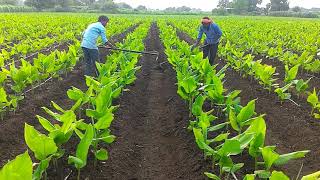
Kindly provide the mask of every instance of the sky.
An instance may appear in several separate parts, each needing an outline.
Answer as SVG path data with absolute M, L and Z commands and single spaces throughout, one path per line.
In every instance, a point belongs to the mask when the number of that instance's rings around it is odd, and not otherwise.
M 199 8 L 203 10 L 210 11 L 217 6 L 219 0 L 115 0 L 115 2 L 124 2 L 130 5 L 135 8 L 139 5 L 143 5 L 147 7 L 147 8 L 156 9 L 164 9 L 168 7 L 174 7 L 187 6 L 193 8 Z M 315 7 L 320 8 L 320 0 L 289 0 L 290 2 L 290 7 L 298 6 L 306 8 L 310 8 Z M 263 5 L 267 4 L 271 0 L 263 0 Z

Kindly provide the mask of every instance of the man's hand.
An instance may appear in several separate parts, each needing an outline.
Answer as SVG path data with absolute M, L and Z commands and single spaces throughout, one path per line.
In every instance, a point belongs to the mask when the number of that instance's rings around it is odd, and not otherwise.
M 116 48 L 113 44 L 108 41 L 105 46 L 107 49 L 115 49 Z

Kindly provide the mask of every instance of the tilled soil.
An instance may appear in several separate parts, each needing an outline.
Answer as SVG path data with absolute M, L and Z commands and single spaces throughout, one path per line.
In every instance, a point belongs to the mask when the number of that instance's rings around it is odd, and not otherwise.
M 203 172 L 210 171 L 210 164 L 204 160 L 202 152 L 198 149 L 193 137 L 193 133 L 188 131 L 186 128 L 188 124 L 188 109 L 186 105 L 177 94 L 176 77 L 174 70 L 166 63 L 160 68 L 158 63 L 167 61 L 164 52 L 164 48 L 159 38 L 159 30 L 155 22 L 150 29 L 148 36 L 145 40 L 146 50 L 150 51 L 154 50 L 161 52 L 157 62 L 155 56 L 145 55 L 141 57 L 139 63 L 143 67 L 137 74 L 137 79 L 134 84 L 128 87 L 131 90 L 125 93 L 115 102 L 120 104 L 120 107 L 116 113 L 111 129 L 113 134 L 117 136 L 116 142 L 106 147 L 109 152 L 109 159 L 105 162 L 98 162 L 97 168 L 94 168 L 92 155 L 89 156 L 88 164 L 81 172 L 81 179 L 159 179 L 163 180 L 172 179 L 204 179 Z M 66 108 L 72 105 L 66 96 L 66 91 L 72 86 L 85 90 L 85 84 L 81 67 L 77 67 L 76 69 L 61 81 L 54 81 L 47 86 L 37 90 L 33 94 L 26 97 L 16 114 L 9 114 L 0 125 L 0 141 L 1 147 L 7 147 L 0 149 L 0 167 L 8 160 L 23 152 L 27 149 L 23 136 L 24 122 L 34 126 L 38 129 L 42 129 L 35 117 L 36 114 L 45 116 L 41 108 L 43 106 L 50 107 L 50 101 L 54 101 Z M 67 164 L 67 157 L 63 157 L 62 161 L 58 162 L 58 172 L 51 167 L 48 171 L 48 179 L 63 179 L 67 176 L 71 179 L 76 179 L 76 170 Z M 66 147 L 68 154 L 74 154 L 75 147 L 78 142 L 73 137 Z
M 99 163 L 97 169 L 92 169 L 89 165 L 83 173 L 83 176 L 92 179 L 157 179 L 161 180 L 176 179 L 204 179 L 203 172 L 208 171 L 208 164 L 203 160 L 203 156 L 196 146 L 192 133 L 186 129 L 188 122 L 188 109 L 186 105 L 176 93 L 177 87 L 175 86 L 176 80 L 176 75 L 169 65 L 162 65 L 163 69 L 159 67 L 158 63 L 166 61 L 163 46 L 159 38 L 159 31 L 157 25 L 153 23 L 148 36 L 145 41 L 146 50 L 151 51 L 155 50 L 161 52 L 157 63 L 154 56 L 146 55 L 142 56 L 139 63 L 143 68 L 137 74 L 137 79 L 134 84 L 128 87 L 130 91 L 123 94 L 119 100 L 120 107 L 116 114 L 111 128 L 114 135 L 117 136 L 117 140 L 109 148 L 109 159 L 104 163 Z
M 60 105 L 64 108 L 69 108 L 73 104 L 66 95 L 67 90 L 74 86 L 80 89 L 84 89 L 86 88 L 84 76 L 84 67 L 80 62 L 74 69 L 73 71 L 68 74 L 64 77 L 58 79 L 54 79 L 42 86 L 26 94 L 25 99 L 19 103 L 19 108 L 15 113 L 11 112 L 5 115 L 4 120 L 0 122 L 0 166 L 3 166 L 8 160 L 12 159 L 19 154 L 23 153 L 27 148 L 24 139 L 24 124 L 27 123 L 30 125 L 34 125 L 36 129 L 41 129 L 41 126 L 35 116 L 38 115 L 47 116 L 41 108 L 42 107 L 46 107 L 51 108 L 51 104 L 50 101 L 53 101 Z M 121 35 L 110 38 L 115 42 L 121 41 L 126 37 L 124 36 L 135 29 L 131 27 L 130 31 L 126 31 Z
M 250 100 L 257 99 L 256 104 L 256 112 L 260 114 L 266 114 L 267 131 L 266 144 L 269 145 L 277 145 L 277 152 L 282 154 L 300 150 L 312 150 L 304 159 L 293 161 L 279 169 L 284 171 L 292 178 L 296 178 L 302 163 L 303 165 L 301 175 L 305 175 L 319 170 L 320 166 L 320 143 L 319 139 L 320 135 L 320 125 L 319 121 L 310 116 L 311 109 L 305 100 L 299 100 L 300 107 L 290 102 L 280 103 L 276 94 L 270 93 L 266 90 L 258 83 L 247 78 L 243 78 L 231 68 L 227 68 L 224 86 L 230 91 L 238 89 L 242 91 L 240 95 L 242 104 L 246 105 Z M 194 42 L 189 36 L 178 29 L 177 33 L 180 38 L 190 44 Z M 225 63 L 222 59 L 216 59 L 216 63 L 219 63 L 218 68 L 224 67 Z

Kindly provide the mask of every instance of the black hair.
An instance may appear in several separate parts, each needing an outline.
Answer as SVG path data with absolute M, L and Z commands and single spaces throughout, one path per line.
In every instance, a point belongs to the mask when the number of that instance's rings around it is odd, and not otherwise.
M 210 18 L 206 16 L 206 17 L 201 18 L 204 19 L 210 20 Z
M 98 22 L 106 21 L 109 21 L 109 18 L 107 16 L 101 15 L 100 17 L 99 15 Z

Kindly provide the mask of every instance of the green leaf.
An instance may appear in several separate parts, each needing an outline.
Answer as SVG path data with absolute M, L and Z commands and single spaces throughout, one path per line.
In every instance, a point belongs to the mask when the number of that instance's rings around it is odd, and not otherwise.
M 242 151 L 240 147 L 240 142 L 237 140 L 235 140 L 227 139 L 221 148 L 218 150 L 218 154 L 221 156 L 237 155 L 238 154 L 242 152 Z
M 320 171 L 313 173 L 309 175 L 303 176 L 301 180 L 318 180 L 320 177 Z
M 103 149 L 98 150 L 95 154 L 95 157 L 99 160 L 103 161 L 108 159 L 108 154 L 107 150 Z
M 65 110 L 60 107 L 59 105 L 52 101 L 51 102 L 54 108 L 62 113 L 66 112 L 65 111 Z
M 254 171 L 254 174 L 258 175 L 259 178 L 264 179 L 268 179 L 271 175 L 271 173 L 269 171 L 265 170 L 257 170 L 259 171 Z
M 317 94 L 315 87 L 313 93 L 308 96 L 307 101 L 308 102 L 314 107 L 312 108 L 315 108 L 319 102 L 319 100 Z
M 269 170 L 274 163 L 279 157 L 279 153 L 278 155 L 275 151 L 274 153 L 275 147 L 273 146 L 265 146 L 267 147 L 263 147 L 261 151 L 263 158 L 265 162 L 266 169 Z
M 106 113 L 103 117 L 99 118 L 96 124 L 94 124 L 94 127 L 99 130 L 104 129 L 105 129 L 109 128 L 114 118 L 114 116 L 111 112 L 107 112 L 109 113 Z
M 214 138 L 213 140 L 214 142 L 218 142 L 223 141 L 229 137 L 227 136 L 231 133 L 223 133 L 225 134 L 221 134 Z
M 0 179 L 3 180 L 32 180 L 32 170 L 33 172 L 32 162 L 30 157 L 27 151 L 23 154 L 19 155 L 13 160 L 8 162 L 0 171 Z
M 202 107 L 205 100 L 205 97 L 201 95 L 199 95 L 195 100 L 192 106 L 192 114 L 195 116 L 201 116 L 199 115 L 203 112 Z
M 257 100 L 253 100 L 249 102 L 246 106 L 242 108 L 240 112 L 237 116 L 237 121 L 240 125 L 243 121 L 244 122 L 251 118 L 255 113 L 255 101 Z
M 61 131 L 65 134 L 69 131 L 72 126 L 72 123 L 76 121 L 76 116 L 74 112 L 70 110 L 67 111 L 66 110 L 64 114 L 60 116 L 60 121 L 64 123 L 63 124 L 61 128 Z
M 69 155 L 68 162 L 70 164 L 74 163 L 75 167 L 78 169 L 80 169 L 86 166 L 87 160 L 88 151 L 93 139 L 94 135 L 94 129 L 92 125 L 88 125 L 85 135 L 83 137 L 77 147 L 76 153 L 76 157 L 70 156 Z
M 46 170 L 49 166 L 49 161 L 50 163 L 51 158 L 47 158 L 47 159 L 41 161 L 37 168 L 36 169 L 33 175 L 33 180 L 41 180 L 42 176 L 42 175 Z
M 231 167 L 223 167 L 223 171 L 227 172 L 231 172 L 234 173 L 241 169 L 244 165 L 244 163 L 239 163 L 237 164 L 236 164 Z
M 273 171 L 271 175 L 270 180 L 290 180 L 288 176 L 287 176 L 282 172 L 277 171 Z
M 255 180 L 255 174 L 246 174 L 246 175 L 243 180 Z
M 234 111 L 231 109 L 229 113 L 229 120 L 232 128 L 237 131 L 238 131 L 239 133 L 240 129 L 238 125 L 236 116 Z
M 54 131 L 55 130 L 57 129 L 46 119 L 38 115 L 36 116 L 38 119 L 38 120 L 43 127 L 45 129 L 50 132 Z
M 273 163 L 278 166 L 283 165 L 287 163 L 288 163 L 288 161 L 301 158 L 304 158 L 306 154 L 310 152 L 311 151 L 306 150 L 304 151 L 299 151 L 286 154 L 283 154 L 278 157 L 278 159 Z
M 35 153 L 35 157 L 39 160 L 43 160 L 47 158 L 48 156 L 53 154 L 56 153 L 58 148 L 57 147 L 53 139 L 41 133 L 34 129 L 34 127 L 27 124 L 25 124 L 24 134 L 26 143 L 31 150 Z
M 208 132 L 211 132 L 216 131 L 223 128 L 228 124 L 230 123 L 228 122 L 224 122 L 226 123 L 222 123 L 208 128 Z
M 203 173 L 210 179 L 219 180 L 221 180 L 217 175 L 207 172 Z

